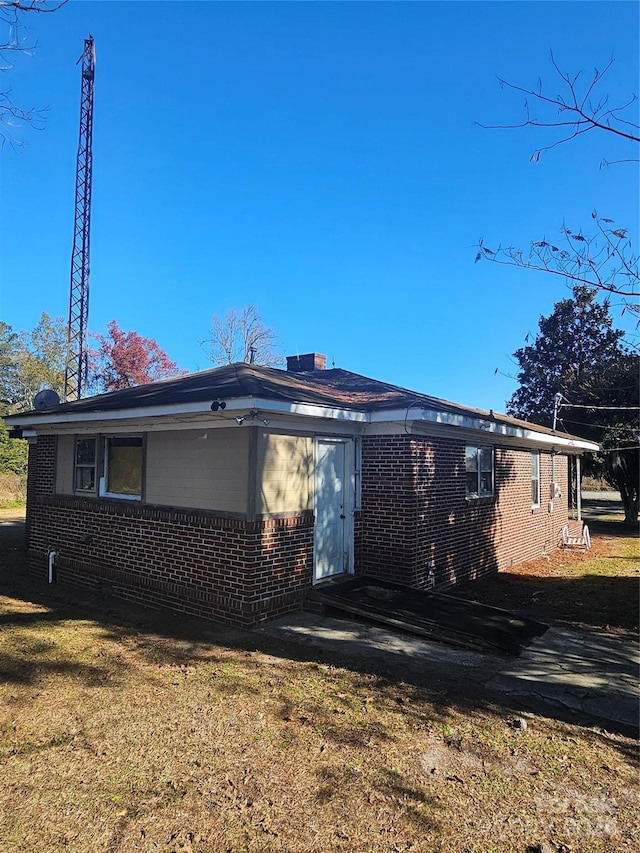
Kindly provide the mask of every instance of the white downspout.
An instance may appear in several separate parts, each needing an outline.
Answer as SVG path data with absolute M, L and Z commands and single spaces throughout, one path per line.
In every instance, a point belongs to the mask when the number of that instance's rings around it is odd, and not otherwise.
M 54 566 L 54 561 L 57 556 L 58 552 L 50 549 L 48 553 L 48 581 L 50 584 L 53 583 Z
M 577 519 L 582 521 L 581 485 L 581 457 L 578 455 L 576 455 L 576 468 L 577 490 Z

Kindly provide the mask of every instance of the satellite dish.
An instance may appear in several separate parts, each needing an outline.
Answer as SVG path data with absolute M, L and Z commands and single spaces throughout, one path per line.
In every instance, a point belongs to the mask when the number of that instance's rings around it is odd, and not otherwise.
M 38 392 L 35 397 L 33 403 L 35 410 L 42 411 L 51 408 L 60 404 L 60 399 L 58 394 L 52 389 L 45 389 Z

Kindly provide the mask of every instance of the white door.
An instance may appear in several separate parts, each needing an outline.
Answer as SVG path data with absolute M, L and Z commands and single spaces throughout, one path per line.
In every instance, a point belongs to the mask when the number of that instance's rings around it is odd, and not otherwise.
M 315 444 L 315 501 L 314 556 L 314 581 L 349 572 L 351 571 L 352 557 L 353 522 L 351 477 L 349 469 L 350 459 L 350 440 L 326 438 L 317 438 Z

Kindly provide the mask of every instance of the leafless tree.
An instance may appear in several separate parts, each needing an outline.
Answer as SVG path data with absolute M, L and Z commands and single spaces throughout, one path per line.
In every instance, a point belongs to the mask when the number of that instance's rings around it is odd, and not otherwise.
M 207 358 L 217 365 L 239 362 L 253 363 L 269 366 L 277 366 L 283 362 L 283 358 L 277 347 L 277 338 L 274 330 L 264 324 L 256 307 L 250 305 L 240 309 L 233 307 L 223 315 L 213 315 L 211 320 L 210 335 L 200 343 L 205 347 Z
M 588 231 L 576 230 L 563 225 L 556 239 L 540 238 L 531 242 L 527 251 L 517 247 L 499 245 L 492 250 L 480 238 L 475 259 L 558 275 L 573 283 L 582 284 L 603 292 L 622 296 L 626 309 L 638 313 L 639 308 L 637 299 L 640 294 L 639 257 L 628 234 L 628 229 L 593 211 L 592 226 Z M 557 129 L 558 137 L 553 142 L 534 151 L 530 159 L 538 163 L 542 154 L 591 131 L 614 135 L 632 146 L 632 156 L 623 160 L 601 161 L 601 166 L 625 163 L 638 163 L 639 125 L 628 118 L 630 108 L 638 101 L 635 93 L 615 106 L 611 104 L 608 95 L 599 96 L 596 90 L 614 63 L 612 58 L 602 71 L 595 70 L 593 77 L 583 84 L 580 73 L 573 75 L 562 72 L 551 54 L 551 64 L 563 83 L 564 93 L 552 97 L 546 94 L 539 79 L 537 89 L 528 89 L 500 79 L 501 86 L 523 93 L 528 96 L 524 103 L 525 117 L 521 123 L 479 126 L 492 129 L 517 129 L 529 126 Z M 548 112 L 544 118 L 536 118 L 531 111 L 528 98 L 532 99 Z
M 48 13 L 55 12 L 68 2 L 68 0 L 0 0 L 0 28 L 2 32 L 0 36 L 0 72 L 8 73 L 13 66 L 14 55 L 18 53 L 30 54 L 36 49 L 36 44 L 25 37 L 25 17 L 30 13 Z M 33 107 L 23 107 L 13 103 L 11 87 L 0 86 L 0 147 L 8 143 L 14 147 L 20 144 L 14 135 L 14 128 L 26 124 L 38 129 L 44 128 L 44 110 Z

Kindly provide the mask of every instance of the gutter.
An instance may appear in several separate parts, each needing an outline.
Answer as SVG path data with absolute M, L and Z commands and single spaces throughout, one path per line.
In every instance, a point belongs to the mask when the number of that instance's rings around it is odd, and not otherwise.
M 391 423 L 412 424 L 415 428 L 435 426 L 450 427 L 551 448 L 564 449 L 575 452 L 596 452 L 600 449 L 597 443 L 560 434 L 543 432 L 502 422 L 493 418 L 485 418 L 426 408 L 412 407 L 393 410 L 368 412 L 314 404 L 271 400 L 254 397 L 225 400 L 225 416 L 216 415 L 218 420 L 234 421 L 234 413 L 256 410 L 264 414 L 285 415 L 327 420 L 362 425 L 382 425 Z M 4 419 L 15 430 L 20 430 L 23 437 L 34 437 L 40 430 L 49 431 L 57 425 L 104 423 L 130 422 L 137 419 L 144 420 L 185 416 L 211 416 L 213 403 L 219 398 L 212 396 L 211 400 L 167 406 L 139 407 L 135 409 L 107 411 L 55 413 L 55 409 L 45 412 L 35 412 L 8 416 Z
M 63 424 L 105 422 L 191 415 L 211 415 L 213 402 L 222 399 L 213 395 L 210 400 L 170 406 L 141 407 L 124 410 L 103 410 L 97 411 L 63 412 L 56 414 L 54 409 L 46 412 L 34 412 L 8 416 L 4 419 L 15 430 L 21 430 L 24 437 L 26 430 L 53 426 Z M 358 423 L 368 423 L 369 415 L 361 411 L 324 406 L 315 404 L 268 400 L 260 398 L 239 398 L 225 401 L 225 413 L 240 412 L 256 409 L 265 413 L 293 415 Z
M 423 425 L 440 425 L 479 432 L 498 437 L 513 439 L 555 448 L 561 448 L 576 451 L 583 451 L 597 452 L 600 448 L 598 444 L 580 438 L 554 433 L 548 433 L 509 424 L 489 418 L 476 417 L 443 411 L 424 408 L 417 408 L 410 410 L 405 409 L 386 412 L 375 412 L 371 414 L 371 423 L 383 423 L 389 421 L 402 421 L 419 427 Z

